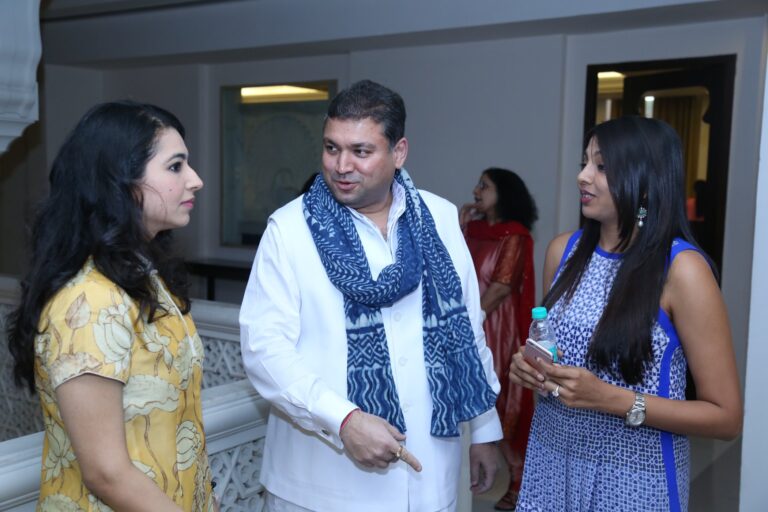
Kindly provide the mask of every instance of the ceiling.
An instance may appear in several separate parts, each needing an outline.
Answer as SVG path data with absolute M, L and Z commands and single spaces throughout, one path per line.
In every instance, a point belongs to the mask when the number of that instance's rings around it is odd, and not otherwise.
M 212 63 L 336 54 L 384 48 L 460 43 L 557 34 L 565 35 L 620 30 L 767 15 L 768 0 L 623 0 L 615 3 L 602 0 L 515 0 L 385 0 L 147 0 L 40 0 L 44 57 L 48 64 L 108 68 L 174 63 Z
M 41 20 L 54 20 L 119 14 L 128 12 L 145 11 L 204 4 L 229 3 L 236 3 L 243 0 L 41 0 Z M 703 5 L 711 16 L 712 14 L 729 17 L 747 16 L 766 12 L 768 8 L 768 0 L 692 0 L 688 2 L 670 2 L 670 5 L 677 4 L 681 7 L 687 3 L 692 11 L 700 10 Z M 524 1 L 520 6 L 520 10 L 525 10 Z M 446 7 L 450 6 L 451 1 L 447 1 Z M 285 6 L 290 10 L 290 4 Z M 355 2 L 360 0 L 349 0 Z
M 162 9 L 187 5 L 223 2 L 227 0 L 41 0 L 41 20 L 52 20 L 93 16 L 109 14 L 116 14 L 134 11 L 144 11 L 154 9 Z

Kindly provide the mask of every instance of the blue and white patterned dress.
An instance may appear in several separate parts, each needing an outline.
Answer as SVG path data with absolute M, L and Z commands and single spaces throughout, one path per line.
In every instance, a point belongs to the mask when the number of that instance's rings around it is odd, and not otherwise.
M 576 511 L 604 512 L 651 511 L 687 511 L 689 489 L 689 445 L 687 437 L 649 427 L 630 428 L 624 425 L 624 418 L 595 411 L 569 408 L 551 396 L 541 398 L 537 404 L 527 450 L 522 486 L 516 510 L 541 512 Z M 589 342 L 606 304 L 614 279 L 621 264 L 621 256 L 605 252 L 598 247 L 594 252 L 570 303 L 565 305 L 562 297 L 552 308 L 549 316 L 557 334 L 559 347 L 564 351 L 563 364 L 584 367 Z M 596 374 L 599 378 L 612 384 L 644 393 L 679 400 L 685 400 L 686 361 L 675 328 L 661 307 L 652 331 L 653 361 L 647 366 L 642 384 L 630 385 L 602 370 Z M 581 233 L 577 231 L 569 241 L 558 271 L 558 276 Z M 682 239 L 673 243 L 671 258 L 683 250 L 697 250 Z

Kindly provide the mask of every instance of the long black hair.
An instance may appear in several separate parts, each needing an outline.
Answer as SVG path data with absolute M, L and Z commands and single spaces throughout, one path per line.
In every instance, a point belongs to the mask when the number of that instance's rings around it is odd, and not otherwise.
M 607 304 L 593 335 L 587 355 L 589 363 L 594 367 L 619 374 L 627 383 L 634 384 L 642 381 L 646 364 L 652 360 L 652 329 L 658 315 L 670 251 L 674 238 L 679 237 L 696 246 L 687 220 L 685 206 L 684 172 L 680 139 L 674 129 L 662 121 L 637 117 L 623 117 L 597 125 L 586 135 L 584 147 L 594 138 L 599 146 L 611 195 L 618 214 L 619 244 L 611 250 L 623 253 L 623 260 L 612 287 Z M 543 300 L 544 305 L 551 308 L 561 296 L 571 299 L 599 241 L 601 225 L 597 220 L 587 219 L 576 249 L 567 261 L 561 274 Z M 643 228 L 635 229 L 639 207 L 648 209 Z
M 502 221 L 516 221 L 522 224 L 530 231 L 534 223 L 538 218 L 538 213 L 536 205 L 524 182 L 517 174 L 510 170 L 496 167 L 491 167 L 482 172 L 494 183 L 497 193 L 497 199 L 495 210 L 497 218 Z
M 49 178 L 50 195 L 40 206 L 31 228 L 31 259 L 28 273 L 21 283 L 21 302 L 10 315 L 8 328 L 9 348 L 14 360 L 14 379 L 18 385 L 26 384 L 34 392 L 34 340 L 37 335 L 41 313 L 47 303 L 82 267 L 90 255 L 98 270 L 138 302 L 141 311 L 151 323 L 159 312 L 165 314 L 158 301 L 151 283 L 147 260 L 156 269 L 180 304 L 183 313 L 190 309 L 186 271 L 181 261 L 170 257 L 170 231 L 164 231 L 151 238 L 142 222 L 142 198 L 139 188 L 147 163 L 155 153 L 157 138 L 164 129 L 175 129 L 183 138 L 185 129 L 173 114 L 153 105 L 122 101 L 97 105 L 87 112 L 68 136 L 55 158 Z

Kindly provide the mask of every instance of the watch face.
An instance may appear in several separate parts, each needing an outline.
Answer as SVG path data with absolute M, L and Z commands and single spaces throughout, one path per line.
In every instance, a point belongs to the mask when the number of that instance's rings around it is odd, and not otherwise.
M 645 417 L 645 411 L 638 409 L 630 411 L 627 418 L 627 423 L 632 426 L 637 426 L 641 425 L 644 421 Z

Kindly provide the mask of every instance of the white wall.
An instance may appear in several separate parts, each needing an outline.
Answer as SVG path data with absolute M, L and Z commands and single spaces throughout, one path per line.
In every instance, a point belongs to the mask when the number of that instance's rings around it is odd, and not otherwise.
M 128 99 L 140 102 L 157 104 L 175 114 L 185 127 L 185 141 L 190 152 L 190 161 L 193 168 L 200 172 L 204 180 L 204 188 L 210 186 L 211 178 L 201 159 L 202 148 L 209 148 L 210 138 L 216 136 L 218 124 L 211 126 L 203 119 L 200 100 L 204 97 L 205 77 L 207 70 L 205 66 L 197 65 L 174 66 L 167 65 L 143 69 L 114 70 L 103 73 L 103 101 Z M 205 231 L 205 214 L 212 216 L 217 212 L 210 208 L 201 207 L 202 201 L 198 201 L 191 217 L 190 224 L 185 228 L 174 231 L 174 236 L 185 254 L 195 255 L 203 253 L 201 237 Z
M 767 106 L 768 94 L 768 65 L 766 58 L 768 45 L 764 43 L 763 48 L 764 76 L 764 86 L 759 171 L 757 187 L 757 208 L 754 227 L 754 244 L 752 272 L 751 311 L 755 313 L 750 316 L 749 329 L 749 340 L 746 370 L 745 410 L 740 495 L 741 495 L 740 512 L 747 512 L 768 510 L 768 488 L 765 480 L 765 465 L 768 458 L 768 445 L 765 441 L 765 432 L 768 425 L 768 409 L 765 405 L 765 390 L 768 390 L 768 374 L 765 370 L 765 364 L 768 358 L 768 315 L 763 314 L 768 308 L 768 215 L 768 110 Z
M 36 122 L 26 128 L 21 136 L 11 142 L 4 153 L 0 153 L 0 248 L 0 273 L 20 276 L 25 270 L 25 263 L 29 240 L 27 227 L 33 215 L 35 203 L 45 194 L 47 175 L 44 171 L 45 159 L 42 142 L 42 130 L 40 124 Z
M 559 148 L 562 105 L 563 64 L 565 53 L 565 37 L 558 35 L 463 44 L 404 48 L 352 53 L 349 79 L 369 78 L 385 83 L 401 93 L 407 105 L 406 136 L 410 141 L 409 156 L 405 166 L 411 173 L 416 185 L 444 196 L 458 205 L 472 200 L 472 191 L 482 170 L 490 166 L 513 168 L 525 180 L 539 207 L 540 218 L 534 229 L 537 271 L 541 269 L 545 246 L 556 233 L 555 210 L 559 161 Z
M 104 100 L 103 91 L 103 73 L 96 70 L 63 66 L 45 65 L 42 74 L 42 113 L 45 135 L 46 168 L 49 169 L 60 147 L 69 133 L 88 108 Z

